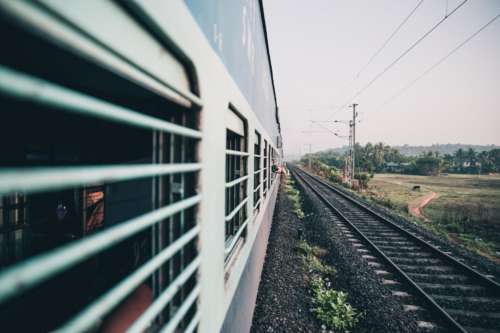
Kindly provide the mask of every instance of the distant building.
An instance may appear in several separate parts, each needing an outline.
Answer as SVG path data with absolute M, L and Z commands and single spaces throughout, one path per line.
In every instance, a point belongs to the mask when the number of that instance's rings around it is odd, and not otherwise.
M 411 164 L 407 162 L 400 163 L 394 162 L 386 162 L 384 166 L 385 171 L 390 172 L 401 172 L 405 169 L 404 168 L 409 166 Z

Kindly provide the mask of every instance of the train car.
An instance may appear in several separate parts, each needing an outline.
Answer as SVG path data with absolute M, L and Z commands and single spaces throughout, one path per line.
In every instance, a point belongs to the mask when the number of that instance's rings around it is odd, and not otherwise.
M 280 127 L 262 1 L 256 0 L 147 0 L 74 0 L 0 0 L 0 31 L 3 43 L 0 59 L 0 326 L 2 332 L 249 332 L 277 194 L 282 153 Z

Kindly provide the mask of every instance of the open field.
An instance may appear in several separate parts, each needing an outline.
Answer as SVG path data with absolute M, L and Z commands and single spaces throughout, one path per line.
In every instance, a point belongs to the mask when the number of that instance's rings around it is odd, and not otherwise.
M 472 175 L 460 175 L 452 174 L 440 176 L 422 176 L 391 174 L 378 174 L 371 180 L 367 194 L 373 200 L 397 211 L 404 214 L 408 214 L 408 205 L 418 205 L 421 198 L 434 192 L 438 195 L 427 204 L 422 210 L 424 216 L 418 219 L 419 223 L 480 254 L 485 255 L 500 262 L 500 176 Z M 412 189 L 416 185 L 420 186 L 420 191 Z

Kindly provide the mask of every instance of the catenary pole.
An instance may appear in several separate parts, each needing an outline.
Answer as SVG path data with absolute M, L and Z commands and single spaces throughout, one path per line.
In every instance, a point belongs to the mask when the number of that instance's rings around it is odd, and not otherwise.
M 351 168 L 352 175 L 351 179 L 354 180 L 355 176 L 355 153 L 356 133 L 356 116 L 357 118 L 356 106 L 359 105 L 355 103 L 353 104 L 352 105 L 353 110 L 352 129 L 352 170 Z

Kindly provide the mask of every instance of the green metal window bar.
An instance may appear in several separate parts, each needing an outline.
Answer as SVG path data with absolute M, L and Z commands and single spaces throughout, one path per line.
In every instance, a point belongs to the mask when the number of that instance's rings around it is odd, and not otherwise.
M 186 153 L 192 143 L 202 138 L 201 132 L 188 126 L 185 114 L 169 116 L 169 121 L 148 115 L 132 107 L 112 103 L 104 99 L 80 92 L 21 71 L 0 65 L 0 99 L 6 100 L 8 105 L 20 102 L 41 106 L 41 108 L 19 108 L 19 112 L 27 111 L 32 113 L 47 109 L 64 113 L 69 116 L 83 116 L 96 122 L 102 121 L 150 131 L 153 136 L 165 135 L 166 159 L 153 159 L 152 164 L 132 162 L 125 164 L 104 163 L 100 165 L 0 168 L 0 199 L 13 195 L 41 194 L 63 190 L 74 190 L 91 185 L 106 185 L 134 180 L 150 178 L 154 186 L 158 182 L 166 183 L 165 188 L 159 187 L 168 197 L 148 211 L 119 220 L 109 226 L 23 260 L 0 270 L 0 305 L 20 297 L 98 254 L 147 230 L 157 234 L 161 226 L 168 229 L 168 241 L 152 251 L 146 262 L 141 264 L 76 312 L 67 317 L 55 332 L 86 332 L 109 313 L 143 282 L 160 270 L 168 270 L 168 277 L 150 305 L 129 328 L 127 332 L 142 332 L 157 320 L 161 332 L 174 332 L 182 327 L 185 332 L 194 332 L 201 318 L 194 307 L 200 290 L 196 283 L 196 276 L 200 263 L 199 257 L 191 251 L 200 230 L 195 218 L 194 208 L 201 202 L 201 197 L 192 186 L 192 182 L 186 181 L 187 173 L 198 173 L 202 166 Z M 97 65 L 122 74 L 121 79 L 139 84 L 138 90 L 144 89 L 163 97 L 172 95 L 164 91 L 169 89 L 197 106 L 201 106 L 201 100 L 191 92 L 160 79 L 151 72 L 146 71 L 131 60 L 106 46 L 105 39 L 98 43 L 42 9 L 41 5 L 6 1 L 0 5 L 1 12 L 14 18 L 25 27 L 51 41 L 56 41 L 57 47 L 64 45 L 66 50 Z M 193 110 L 184 109 L 192 114 Z
M 13 192 L 28 192 L 33 193 L 43 191 L 47 191 L 79 186 L 91 183 L 112 182 L 143 178 L 157 176 L 197 171 L 201 170 L 201 164 L 197 163 L 184 163 L 180 164 L 148 165 L 149 164 L 136 165 L 98 166 L 76 167 L 36 167 L 20 169 L 0 169 L 0 196 L 6 194 Z
M 54 332 L 62 333 L 82 332 L 90 328 L 94 322 L 108 313 L 136 288 L 143 281 L 192 239 L 198 235 L 200 227 L 196 226 L 179 238 L 172 244 L 163 250 L 105 294 L 95 301 L 75 317 Z
M 9 15 L 13 16 L 19 21 L 33 29 L 41 32 L 49 38 L 55 40 L 76 51 L 80 54 L 94 60 L 94 61 L 114 70 L 120 72 L 130 80 L 140 82 L 149 88 L 149 90 L 154 90 L 165 96 L 174 97 L 176 101 L 188 107 L 189 103 L 184 103 L 184 99 L 189 102 L 198 107 L 202 107 L 202 102 L 199 97 L 187 90 L 176 86 L 168 81 L 161 79 L 155 74 L 129 59 L 123 53 L 111 48 L 105 40 L 100 40 L 95 36 L 91 37 L 83 34 L 76 28 L 53 18 L 58 16 L 57 7 L 51 8 L 55 4 L 23 1 L 0 1 L 0 9 Z M 140 15 L 145 15 L 142 5 L 137 4 L 135 11 Z
M 195 196 L 124 222 L 91 236 L 59 248 L 47 254 L 42 254 L 38 256 L 24 261 L 12 267 L 0 272 L 0 302 L 3 302 L 9 298 L 18 294 L 22 293 L 47 279 L 85 259 L 148 227 L 160 220 L 164 219 L 199 203 L 201 199 L 201 195 Z
M 201 201 L 201 195 L 194 195 L 153 211 L 120 223 L 92 235 L 25 260 L 0 271 L 0 303 L 22 294 L 36 286 L 66 270 L 161 221 L 196 205 Z M 158 131 L 193 139 L 201 139 L 201 132 L 149 116 L 51 83 L 0 65 L 0 95 L 45 106 L 62 111 L 141 128 Z M 19 192 L 26 194 L 51 191 L 99 183 L 109 183 L 144 178 L 179 174 L 201 171 L 201 163 L 173 163 L 165 164 L 109 165 L 15 168 L 0 168 L 0 197 Z M 89 329 L 133 291 L 138 285 L 198 235 L 199 227 L 195 226 L 158 253 L 147 262 L 59 328 L 56 332 L 83 332 Z M 194 273 L 199 265 L 199 259 L 194 259 L 154 302 L 130 329 L 148 326 Z M 195 287 L 166 325 L 162 331 L 172 333 L 196 300 L 200 289 Z M 199 316 L 195 315 L 187 327 L 187 331 L 193 331 L 199 321 Z
M 225 255 L 227 259 L 233 251 L 238 241 L 243 238 L 248 224 L 247 211 L 248 197 L 247 190 L 249 176 L 247 171 L 249 154 L 247 151 L 247 142 L 246 131 L 244 136 L 240 134 L 227 130 L 226 165 L 226 181 L 225 185 L 226 191 L 226 207 L 225 224 L 226 228 L 225 247 Z
M 0 93 L 10 97 L 48 106 L 67 112 L 71 112 L 83 115 L 121 123 L 133 126 L 175 134 L 197 139 L 201 138 L 201 132 L 152 117 L 98 99 L 51 83 L 47 81 L 27 75 L 0 65 Z

